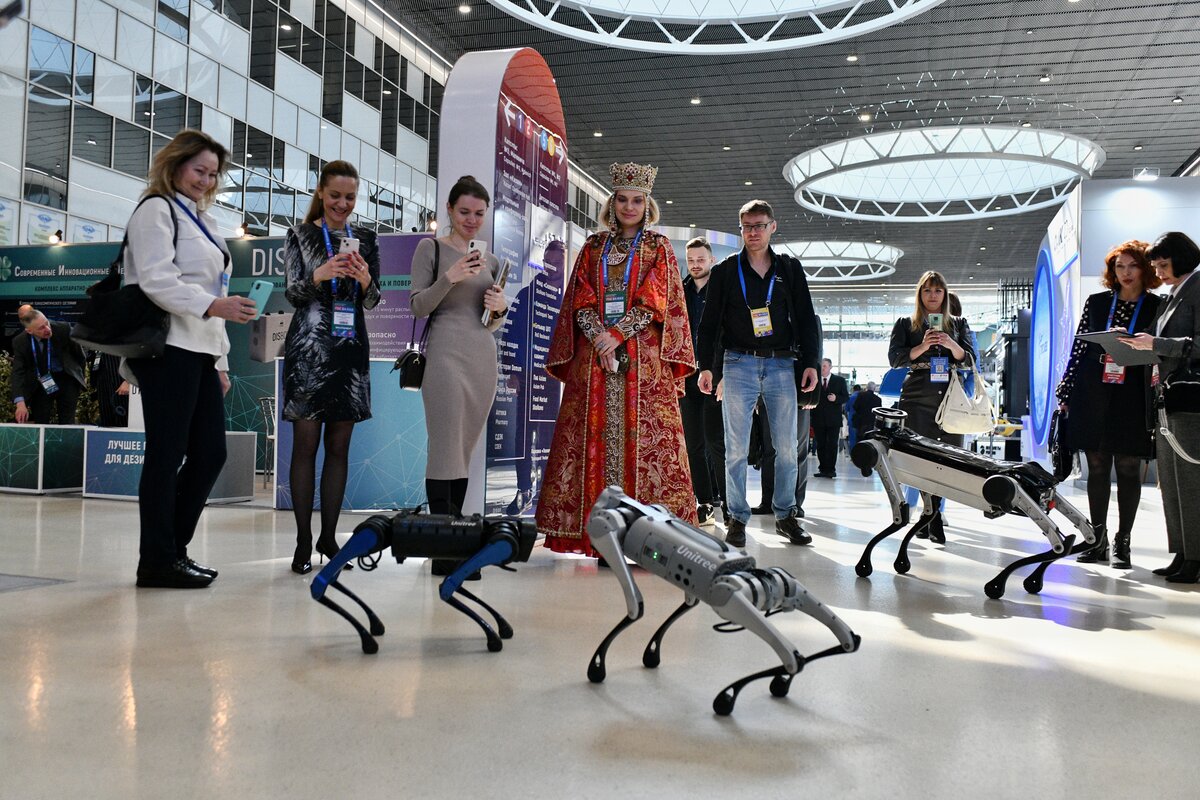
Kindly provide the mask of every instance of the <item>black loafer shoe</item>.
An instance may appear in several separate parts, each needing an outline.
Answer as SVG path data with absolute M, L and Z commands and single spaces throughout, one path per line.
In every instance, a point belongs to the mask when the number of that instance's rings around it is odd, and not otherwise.
M 189 557 L 185 556 L 182 560 L 194 571 L 207 575 L 215 579 L 219 574 L 217 570 L 207 566 L 199 564 Z
M 804 531 L 800 524 L 799 519 L 795 516 L 790 516 L 776 520 L 776 532 L 788 539 L 792 543 L 798 545 L 808 545 L 812 543 L 812 537 Z
M 191 568 L 184 559 L 178 559 L 169 566 L 164 568 L 144 569 L 139 568 L 136 586 L 143 588 L 204 588 L 211 584 L 213 578 L 209 575 L 198 572 Z
M 766 515 L 773 514 L 773 508 L 771 503 L 769 500 L 765 500 L 757 506 L 751 508 L 751 515 Z
M 745 547 L 747 540 L 745 523 L 732 518 L 727 522 L 727 531 L 725 541 L 729 546 L 740 548 Z

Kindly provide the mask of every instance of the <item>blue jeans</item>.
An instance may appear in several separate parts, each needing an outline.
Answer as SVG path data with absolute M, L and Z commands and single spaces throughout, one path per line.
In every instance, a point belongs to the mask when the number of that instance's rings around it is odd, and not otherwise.
M 722 405 L 725 429 L 727 501 L 730 515 L 744 523 L 750 520 L 751 510 L 746 497 L 747 458 L 753 410 L 759 396 L 763 397 L 767 412 L 772 442 L 776 452 L 772 508 L 777 518 L 786 518 L 796 509 L 797 467 L 797 430 L 798 409 L 793 358 L 764 358 L 725 351 L 723 372 L 724 385 Z

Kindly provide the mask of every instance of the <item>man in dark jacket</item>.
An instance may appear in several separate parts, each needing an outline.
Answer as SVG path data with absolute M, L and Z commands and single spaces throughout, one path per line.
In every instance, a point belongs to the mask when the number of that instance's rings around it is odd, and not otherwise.
M 19 309 L 18 316 L 25 329 L 12 340 L 13 366 L 11 385 L 13 401 L 15 406 L 14 416 L 16 423 L 50 424 L 52 409 L 57 409 L 57 424 L 75 424 L 78 397 L 84 386 L 83 355 L 81 348 L 70 339 L 69 326 L 61 322 L 52 322 L 31 306 L 25 305 Z
M 821 363 L 821 373 L 817 404 L 812 413 L 812 425 L 817 447 L 818 463 L 817 477 L 832 478 L 836 477 L 836 467 L 838 451 L 838 442 L 842 425 L 842 417 L 843 407 L 849 396 L 847 384 L 844 378 L 832 372 L 832 361 L 825 357 Z

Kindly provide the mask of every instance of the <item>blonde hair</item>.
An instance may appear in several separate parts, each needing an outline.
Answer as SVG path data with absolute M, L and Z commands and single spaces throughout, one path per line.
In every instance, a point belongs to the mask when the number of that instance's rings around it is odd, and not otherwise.
M 203 152 L 212 152 L 218 159 L 218 176 L 223 175 L 229 166 L 228 150 L 208 134 L 192 129 L 186 129 L 181 131 L 155 155 L 148 176 L 148 186 L 142 196 L 160 195 L 172 198 L 177 192 L 175 184 L 175 174 L 181 166 Z M 203 211 L 212 205 L 220 188 L 221 181 L 217 179 L 196 205 Z
M 309 208 L 304 219 L 304 223 L 310 223 L 324 216 L 324 208 L 320 193 L 333 177 L 348 177 L 359 183 L 359 175 L 355 167 L 347 161 L 341 160 L 335 160 L 327 163 L 322 167 L 318 185 L 312 196 Z
M 612 192 L 606 200 L 601 211 L 600 223 L 612 231 L 618 231 L 621 227 L 615 212 L 615 204 L 616 192 Z M 651 195 L 646 194 L 646 209 L 642 223 L 642 227 L 649 227 L 657 224 L 661 218 L 661 214 L 658 204 Z M 624 191 L 637 191 L 635 190 L 620 190 Z
M 943 302 L 940 311 L 943 315 L 943 320 L 941 330 L 948 331 L 951 314 L 949 312 L 949 301 L 950 291 L 944 278 L 938 271 L 926 271 L 918 281 L 915 294 L 915 311 L 911 319 L 912 331 L 919 331 L 926 325 L 927 316 L 921 295 L 924 288 L 931 284 L 944 290 Z

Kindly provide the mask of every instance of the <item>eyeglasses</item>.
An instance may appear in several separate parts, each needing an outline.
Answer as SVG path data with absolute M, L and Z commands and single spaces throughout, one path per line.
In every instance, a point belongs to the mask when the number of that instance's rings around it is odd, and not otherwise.
M 743 233 L 764 232 L 769 228 L 772 223 L 766 223 L 744 224 L 738 226 Z

